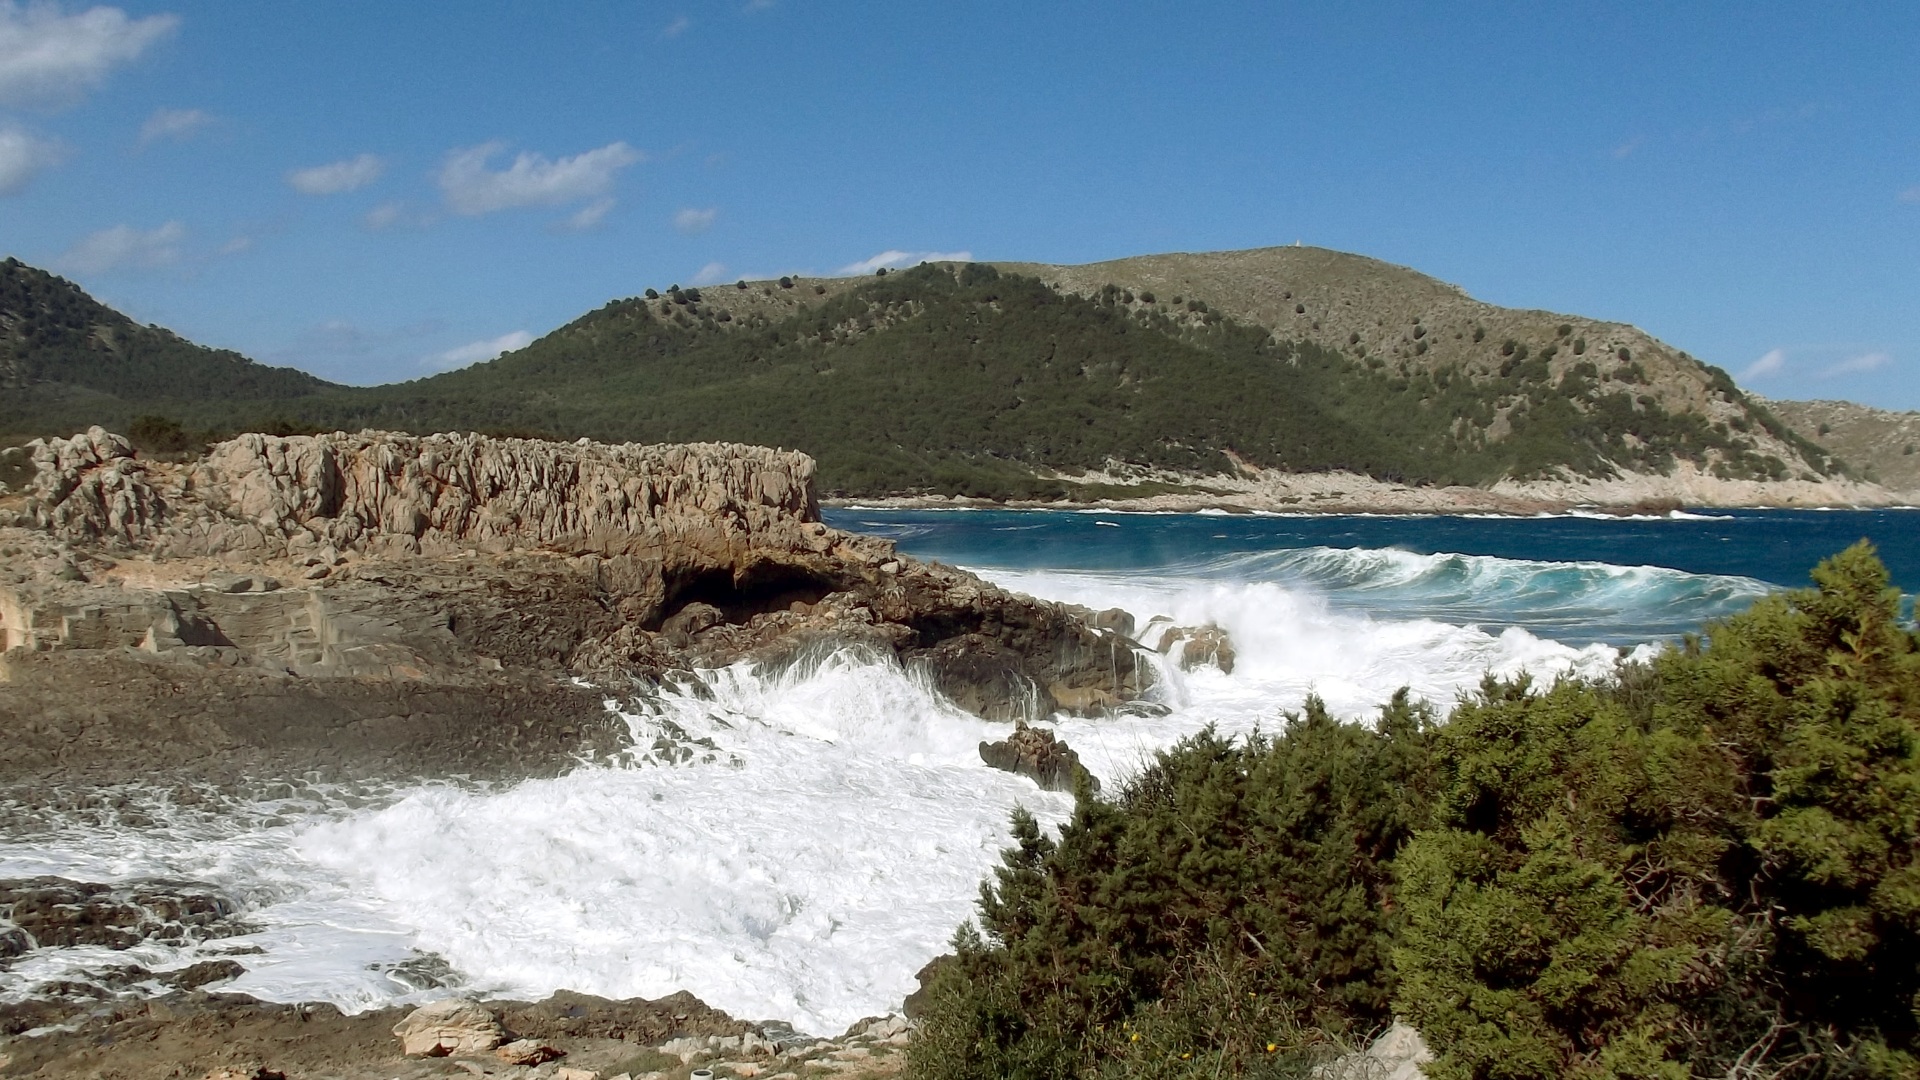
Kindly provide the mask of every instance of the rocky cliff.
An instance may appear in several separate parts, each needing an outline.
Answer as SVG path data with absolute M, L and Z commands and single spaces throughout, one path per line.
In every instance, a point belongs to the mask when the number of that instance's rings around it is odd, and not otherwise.
M 1139 696 L 1152 676 L 1130 639 L 1091 627 L 1083 612 L 1006 592 L 968 574 L 898 556 L 890 542 L 831 530 L 818 520 L 810 457 L 736 444 L 652 446 L 378 433 L 283 437 L 243 434 L 188 465 L 142 460 L 124 439 L 96 428 L 80 436 L 30 443 L 31 476 L 0 504 L 0 722 L 19 736 L 0 755 L 0 772 L 128 763 L 203 768 L 212 749 L 223 766 L 246 772 L 277 756 L 361 771 L 525 772 L 557 767 L 621 741 L 601 698 L 667 673 L 748 659 L 777 664 L 810 647 L 860 644 L 918 667 L 963 707 L 1003 720 L 1056 711 L 1101 712 Z

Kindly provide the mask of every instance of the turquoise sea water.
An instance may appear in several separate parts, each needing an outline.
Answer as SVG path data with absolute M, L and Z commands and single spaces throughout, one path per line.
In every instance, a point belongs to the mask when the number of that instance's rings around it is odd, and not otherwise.
M 1385 620 L 1428 619 L 1494 631 L 1511 626 L 1567 644 L 1633 644 L 1675 636 L 1737 610 L 1771 589 L 1807 585 L 1809 571 L 1821 559 L 1863 538 L 1873 541 L 1903 592 L 1920 592 L 1920 510 L 1842 511 L 1702 511 L 1633 519 L 1604 516 L 1502 517 L 1129 514 L 1100 511 L 884 511 L 833 509 L 824 515 L 834 526 L 891 537 L 909 554 L 967 567 L 1044 594 L 1048 577 L 1219 585 L 1263 583 L 1322 599 L 1332 608 Z

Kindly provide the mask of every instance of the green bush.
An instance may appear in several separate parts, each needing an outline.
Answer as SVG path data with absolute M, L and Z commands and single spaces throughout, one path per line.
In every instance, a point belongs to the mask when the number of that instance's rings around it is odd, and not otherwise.
M 1392 986 L 1388 954 L 1399 915 L 1387 900 L 1391 860 L 1422 817 L 1432 714 L 1400 694 L 1383 711 L 1378 728 L 1335 721 L 1315 699 L 1278 734 L 1231 741 L 1206 731 L 1161 754 L 1110 803 L 1083 793 L 1056 843 L 1022 810 L 1014 815 L 1015 846 L 980 897 L 982 935 L 964 927 L 956 938 L 957 959 L 935 978 L 930 1012 L 912 1054 L 918 1076 L 943 1078 L 1183 1075 L 1303 1075 L 1350 1031 L 1362 1036 L 1387 1018 Z
M 1407 924 L 1395 954 L 1400 980 L 1396 1005 L 1441 1053 L 1433 1078 L 1785 1075 L 1798 1062 L 1809 1075 L 1912 1076 L 1920 989 L 1920 733 L 1920 650 L 1897 621 L 1898 595 L 1869 547 L 1858 545 L 1815 570 L 1817 589 L 1764 600 L 1645 669 L 1628 671 L 1617 685 L 1562 684 L 1537 695 L 1523 684 L 1493 685 L 1455 711 L 1435 743 L 1440 784 L 1433 825 L 1408 847 L 1397 868 Z
M 207 437 L 187 431 L 180 422 L 170 417 L 153 415 L 142 415 L 133 419 L 128 428 L 127 437 L 138 450 L 151 457 L 163 457 L 179 455 L 197 449 L 207 441 Z

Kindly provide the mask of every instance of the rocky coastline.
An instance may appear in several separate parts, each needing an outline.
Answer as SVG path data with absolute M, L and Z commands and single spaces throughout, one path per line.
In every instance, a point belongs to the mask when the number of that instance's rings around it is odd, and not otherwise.
M 145 460 L 122 437 L 98 430 L 30 445 L 32 475 L 0 493 L 0 771 L 0 823 L 25 828 L 49 806 L 135 820 L 128 787 L 151 789 L 174 805 L 233 802 L 288 783 L 394 783 L 425 777 L 484 783 L 555 774 L 623 752 L 630 734 L 607 704 L 739 660 L 777 666 L 849 646 L 892 657 L 961 707 L 1020 732 L 1026 720 L 1144 707 L 1154 670 L 1127 623 L 1012 593 L 961 571 L 901 556 L 889 541 L 833 530 L 820 522 L 809 457 L 742 445 L 645 446 L 379 433 L 236 437 L 190 463 Z M 745 1024 L 687 997 L 617 1003 L 564 994 L 541 1004 L 487 1003 L 517 1039 L 545 1040 L 556 1053 L 537 1062 L 404 1055 L 391 1030 L 406 1009 L 345 1015 L 331 1005 L 277 1005 L 218 991 L 247 961 L 223 956 L 183 971 L 150 972 L 131 959 L 105 975 L 0 1008 L 0 1075 L 196 1076 L 675 1076 L 727 1049 L 718 1041 L 680 1059 L 659 1049 L 678 1040 L 763 1038 L 770 1049 L 722 1075 L 776 1075 L 818 1058 L 845 1075 L 897 1072 L 907 1028 L 776 1046 L 780 1024 Z M 231 901 L 190 881 L 107 886 L 55 878 L 0 881 L 0 966 L 47 945 L 88 945 L 135 954 L 141 941 L 208 940 L 247 932 Z M 1066 787 L 1077 765 L 1064 745 L 1043 755 L 1044 781 Z M 394 975 L 441 987 L 427 970 Z
M 1093 716 L 1141 697 L 1153 674 L 1129 637 L 1091 624 L 1091 613 L 1010 593 L 959 570 L 902 557 L 889 542 L 823 526 L 806 455 L 738 445 L 618 446 L 450 435 L 239 436 L 187 465 L 144 460 L 121 438 L 98 429 L 74 438 L 33 444 L 33 479 L 0 503 L 0 723 L 16 735 L 0 752 L 0 783 L 85 774 L 97 780 L 175 772 L 231 778 L 294 768 L 361 776 L 437 774 L 508 778 L 549 773 L 616 750 L 625 733 L 603 704 L 668 676 L 747 660 L 779 665 L 822 647 L 867 647 L 920 671 L 954 702 L 989 720 L 1033 719 L 1061 711 Z

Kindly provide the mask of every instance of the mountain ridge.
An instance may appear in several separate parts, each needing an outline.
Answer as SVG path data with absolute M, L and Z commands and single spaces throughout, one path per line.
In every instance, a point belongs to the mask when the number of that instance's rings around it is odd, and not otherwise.
M 1152 255 L 1072 267 L 1044 263 L 924 264 L 911 270 L 850 279 L 787 278 L 648 293 L 612 302 L 490 362 L 419 380 L 368 388 L 338 386 L 165 336 L 180 374 L 170 385 L 154 385 L 163 363 L 138 367 L 80 331 L 108 325 L 110 338 L 133 324 L 71 285 L 15 261 L 0 264 L 0 301 L 18 296 L 18 281 L 68 287 L 67 318 L 21 317 L 18 304 L 0 302 L 0 343 L 15 357 L 11 370 L 39 373 L 0 408 L 0 429 L 43 430 L 159 413 L 178 430 L 233 431 L 232 424 L 286 432 L 370 427 L 427 431 L 459 429 L 623 440 L 781 443 L 813 453 L 822 463 L 823 489 L 843 497 L 970 495 L 978 498 L 1221 496 L 1280 475 L 1345 473 L 1400 488 L 1582 487 L 1604 501 L 1631 487 L 1645 497 L 1766 498 L 1765 484 L 1798 484 L 1792 499 L 1884 501 L 1873 486 L 1851 481 L 1846 464 L 1743 393 L 1726 375 L 1636 328 L 1552 312 L 1500 308 L 1404 266 L 1317 248 Z M 33 355 L 44 322 L 56 322 L 64 336 Z M 137 400 L 114 396 L 115 385 L 135 387 Z M 232 376 L 211 392 L 209 370 Z M 1648 495 L 1667 476 L 1674 495 Z M 1713 483 L 1750 485 L 1714 495 Z

